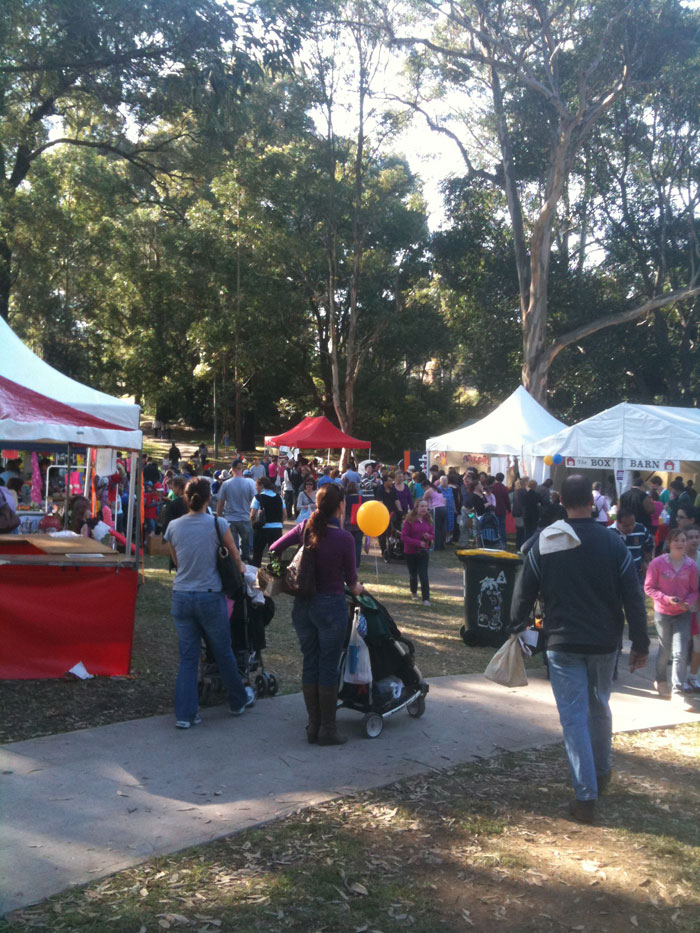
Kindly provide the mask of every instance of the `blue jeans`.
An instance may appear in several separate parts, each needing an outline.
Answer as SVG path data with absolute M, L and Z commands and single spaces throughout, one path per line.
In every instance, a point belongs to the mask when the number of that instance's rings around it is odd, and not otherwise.
M 231 709 L 238 710 L 244 705 L 247 699 L 232 648 L 230 628 L 224 593 L 219 592 L 173 591 L 171 611 L 178 636 L 180 658 L 175 686 L 175 719 L 192 721 L 198 710 L 198 673 L 202 636 L 206 640 L 215 658 Z
M 656 660 L 656 681 L 663 683 L 667 683 L 667 665 L 670 654 L 672 660 L 671 685 L 672 693 L 682 695 L 687 671 L 687 654 L 690 637 L 690 628 L 691 616 L 689 612 L 673 616 L 654 612 L 654 622 L 659 639 L 659 645 Z
M 616 651 L 603 654 L 582 654 L 548 650 L 549 675 L 559 714 L 576 798 L 580 800 L 594 800 L 598 798 L 597 778 L 610 773 L 612 719 L 609 704 L 613 672 L 617 655 Z
M 348 610 L 344 595 L 320 594 L 308 599 L 295 598 L 292 613 L 292 619 L 299 641 L 303 657 L 302 676 L 302 684 L 317 684 L 330 687 L 337 685 L 339 664 L 348 629 Z
M 499 526 L 502 546 L 505 550 L 507 544 L 506 521 L 506 515 L 496 515 Z
M 229 521 L 229 526 L 236 545 L 241 555 L 242 560 L 246 563 L 250 562 L 251 542 L 251 524 L 249 520 L 233 521 Z

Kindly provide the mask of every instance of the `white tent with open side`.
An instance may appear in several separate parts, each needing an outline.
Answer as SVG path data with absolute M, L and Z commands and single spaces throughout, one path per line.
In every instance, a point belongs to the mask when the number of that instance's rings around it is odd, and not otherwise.
M 426 445 L 427 452 L 453 452 L 487 454 L 494 456 L 510 456 L 522 458 L 526 447 L 539 439 L 562 429 L 565 425 L 553 416 L 529 394 L 523 386 L 519 386 L 504 402 L 488 415 L 473 424 L 427 440 Z
M 540 459 L 547 455 L 561 455 L 564 467 L 582 469 L 595 469 L 615 471 L 618 490 L 628 488 L 633 471 L 682 472 L 682 462 L 700 462 L 700 411 L 692 408 L 668 407 L 627 403 L 620 403 L 570 427 L 530 444 L 525 454 Z

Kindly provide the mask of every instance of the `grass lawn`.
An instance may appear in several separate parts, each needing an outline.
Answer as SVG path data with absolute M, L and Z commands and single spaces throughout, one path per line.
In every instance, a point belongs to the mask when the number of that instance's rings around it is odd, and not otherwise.
M 315 931 L 371 933 L 502 930 L 508 933 L 556 933 L 563 930 L 618 933 L 630 931 L 696 933 L 700 928 L 700 785 L 697 780 L 700 725 L 615 736 L 615 779 L 601 804 L 598 825 L 586 828 L 565 819 L 565 806 L 571 790 L 562 746 L 507 755 L 402 781 L 384 788 L 333 801 L 270 825 L 149 862 L 83 888 L 72 890 L 0 922 L 0 933 L 31 930 L 142 933 L 161 931 Z
M 172 711 L 172 700 L 178 659 L 176 639 L 170 615 L 171 578 L 166 557 L 146 557 L 146 582 L 140 588 L 137 604 L 131 677 L 125 678 L 97 677 L 89 681 L 61 680 L 0 681 L 0 706 L 4 711 L 0 728 L 0 741 L 8 742 Z M 386 565 L 372 554 L 363 557 L 360 569 L 363 582 L 378 599 L 386 604 L 403 633 L 415 642 L 417 662 L 425 677 L 484 671 L 493 649 L 466 648 L 458 633 L 463 620 L 462 571 L 453 549 L 431 555 L 431 608 L 409 600 L 407 571 L 402 561 Z M 277 675 L 282 693 L 300 691 L 300 654 L 296 637 L 290 622 L 292 599 L 283 594 L 275 599 L 277 612 L 267 632 L 268 648 L 264 655 L 266 667 Z

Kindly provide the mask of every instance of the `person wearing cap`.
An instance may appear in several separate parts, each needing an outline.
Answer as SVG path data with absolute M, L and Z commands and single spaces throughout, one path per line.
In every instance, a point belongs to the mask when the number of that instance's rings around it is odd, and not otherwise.
M 221 485 L 217 500 L 217 516 L 223 516 L 229 524 L 236 546 L 240 551 L 243 561 L 248 564 L 250 558 L 250 542 L 252 530 L 250 519 L 250 508 L 256 492 L 255 482 L 249 477 L 243 476 L 243 461 L 237 458 L 232 464 L 232 476 Z

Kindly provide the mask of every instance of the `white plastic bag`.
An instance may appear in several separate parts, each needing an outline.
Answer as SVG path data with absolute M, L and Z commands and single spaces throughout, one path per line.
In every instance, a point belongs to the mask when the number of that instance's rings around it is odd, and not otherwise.
M 368 684 L 372 682 L 372 674 L 369 650 L 359 631 L 359 611 L 356 609 L 353 620 L 353 624 L 346 654 L 344 670 L 344 681 L 353 684 Z
M 524 686 L 528 684 L 519 635 L 512 635 L 494 655 L 484 672 L 486 678 L 506 687 L 513 687 Z

